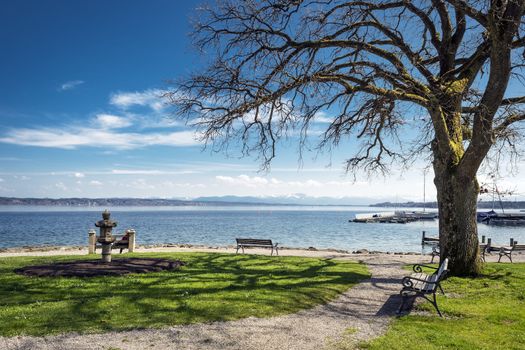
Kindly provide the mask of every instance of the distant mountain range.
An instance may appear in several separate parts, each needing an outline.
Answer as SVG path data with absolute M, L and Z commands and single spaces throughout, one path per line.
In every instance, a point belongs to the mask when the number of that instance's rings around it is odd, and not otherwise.
M 506 201 L 496 202 L 493 204 L 491 200 L 490 202 L 478 202 L 477 207 L 483 209 L 492 209 L 493 207 L 497 210 L 503 206 L 504 209 L 521 209 L 525 208 L 525 201 Z M 381 203 L 372 204 L 369 206 L 376 207 L 390 207 L 419 208 L 433 208 L 437 209 L 437 202 L 425 202 L 427 203 L 419 202 L 408 202 L 400 203 L 385 202 Z
M 200 197 L 193 199 L 194 201 L 205 202 L 226 202 L 245 203 L 268 204 L 295 205 L 308 205 L 351 206 L 368 205 L 374 203 L 376 200 L 364 197 L 344 197 L 340 198 L 328 197 L 312 197 L 301 194 L 293 194 L 286 196 L 270 196 L 264 197 L 242 196 L 226 196 L 204 197 Z

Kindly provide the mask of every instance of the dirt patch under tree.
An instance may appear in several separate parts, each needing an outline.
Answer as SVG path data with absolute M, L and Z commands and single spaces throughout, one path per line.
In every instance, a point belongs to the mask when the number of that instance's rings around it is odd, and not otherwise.
M 16 273 L 28 276 L 32 276 L 43 277 L 47 276 L 56 277 L 85 277 L 108 276 L 116 276 L 134 273 L 144 273 L 166 271 L 176 270 L 185 265 L 184 261 L 155 258 L 128 258 L 124 259 L 115 259 L 110 263 L 104 263 L 100 260 L 91 260 L 57 263 L 46 265 L 28 266 L 14 270 Z

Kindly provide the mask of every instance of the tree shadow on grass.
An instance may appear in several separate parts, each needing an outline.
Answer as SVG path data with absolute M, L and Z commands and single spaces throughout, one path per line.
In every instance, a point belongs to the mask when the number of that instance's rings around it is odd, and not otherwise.
M 14 263 L 10 267 L 2 266 L 0 270 L 0 306 L 19 309 L 31 319 L 31 325 L 24 328 L 27 323 L 20 323 L 17 331 L 8 325 L 9 312 L 0 312 L 0 334 L 11 335 L 15 332 L 38 335 L 71 331 L 106 331 L 211 321 L 231 320 L 251 316 L 263 317 L 293 312 L 327 302 L 356 282 L 368 277 L 363 266 L 347 262 L 336 262 L 331 260 L 212 254 L 158 254 L 159 257 L 183 260 L 188 264 L 180 270 L 127 275 L 118 277 L 68 278 L 40 278 L 21 276 L 12 273 L 13 268 L 21 267 Z

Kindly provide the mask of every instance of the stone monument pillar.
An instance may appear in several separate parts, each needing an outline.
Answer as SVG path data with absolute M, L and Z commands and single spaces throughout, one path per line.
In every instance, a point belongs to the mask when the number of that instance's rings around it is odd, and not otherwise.
M 117 226 L 117 222 L 110 220 L 110 212 L 106 209 L 102 214 L 103 219 L 95 223 L 95 226 L 100 228 L 100 234 L 97 240 L 102 246 L 102 262 L 107 263 L 111 263 L 111 248 L 112 244 L 115 240 L 111 233 L 112 229 Z

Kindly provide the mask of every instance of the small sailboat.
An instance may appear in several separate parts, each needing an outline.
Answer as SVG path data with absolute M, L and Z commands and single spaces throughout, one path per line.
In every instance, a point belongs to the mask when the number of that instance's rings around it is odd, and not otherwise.
M 517 213 L 505 213 L 505 211 L 501 197 L 502 193 L 498 188 L 495 181 L 493 180 L 492 188 L 492 210 L 485 212 L 477 212 L 477 221 L 493 226 L 525 226 L 525 214 Z M 495 212 L 495 202 L 496 194 L 497 194 L 501 209 L 502 213 Z M 484 189 L 482 186 L 480 194 L 489 193 L 489 189 L 485 187 Z M 503 194 L 512 194 L 512 192 L 508 191 L 504 191 Z M 494 176 L 492 176 L 493 179 L 494 180 Z
M 396 216 L 404 218 L 409 218 L 414 220 L 412 221 L 428 220 L 430 221 L 436 219 L 438 216 L 437 212 L 427 212 L 426 209 L 426 170 L 422 172 L 424 176 L 423 197 L 423 211 L 396 211 Z

